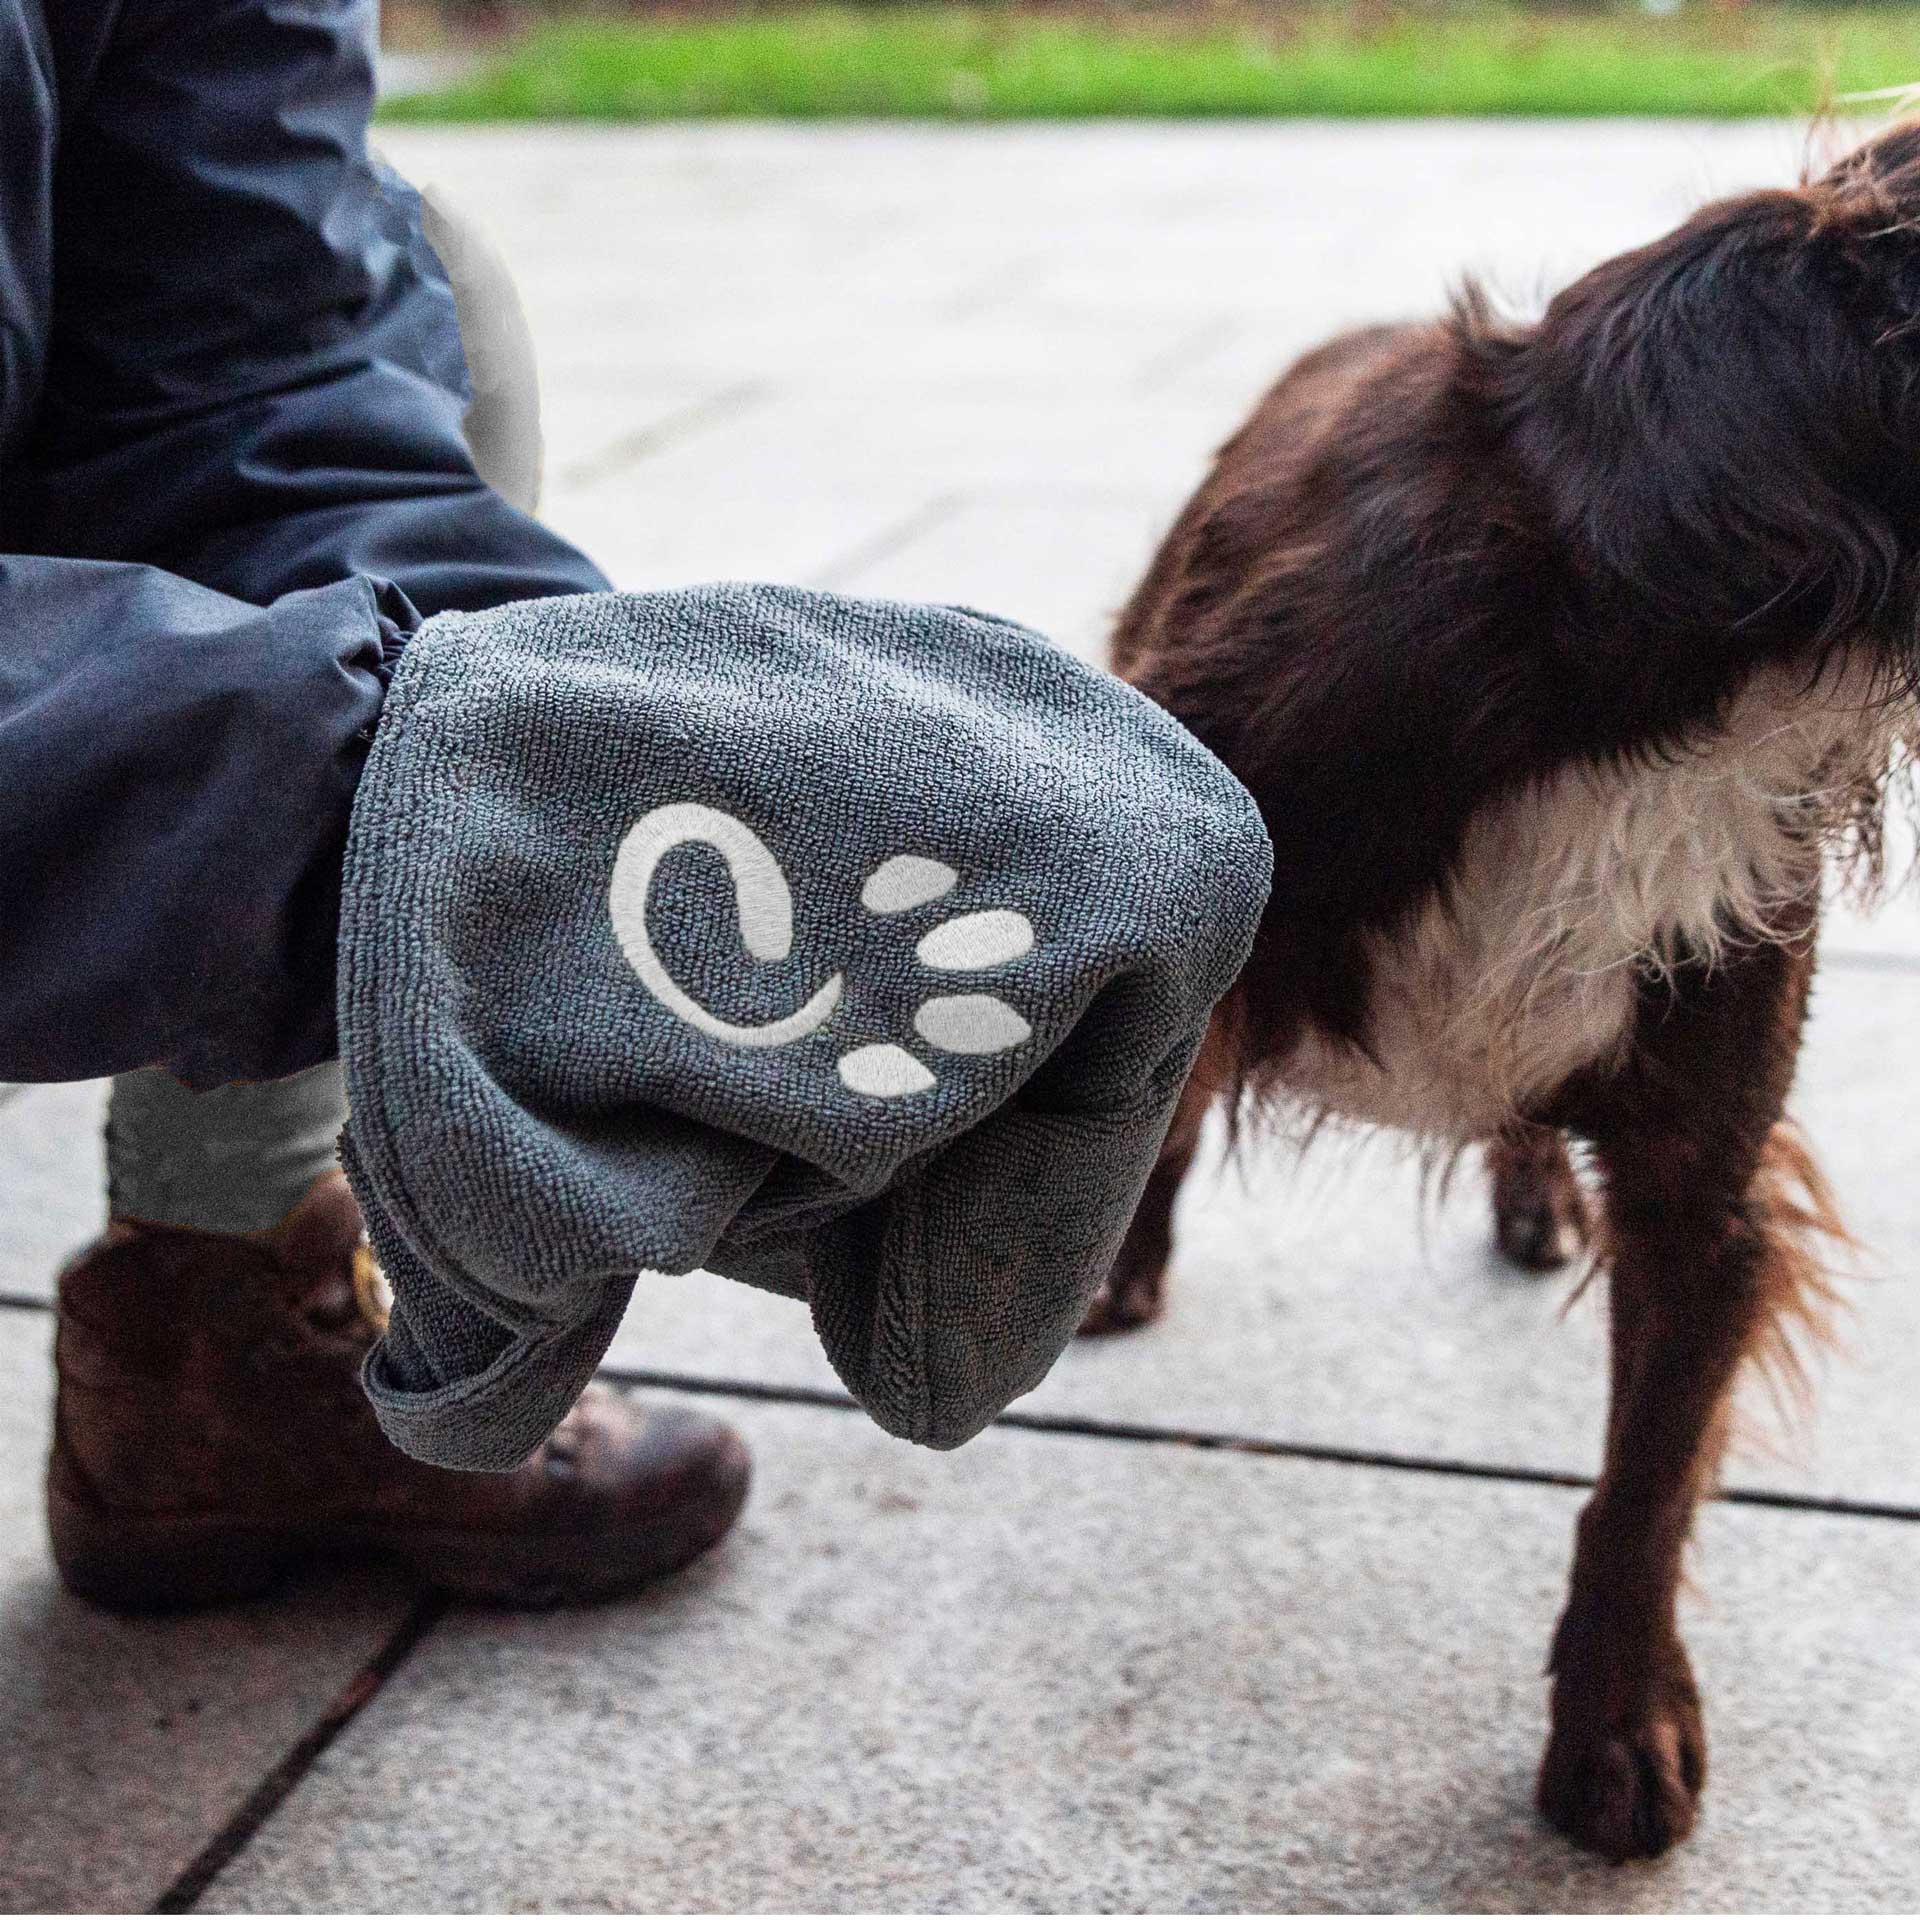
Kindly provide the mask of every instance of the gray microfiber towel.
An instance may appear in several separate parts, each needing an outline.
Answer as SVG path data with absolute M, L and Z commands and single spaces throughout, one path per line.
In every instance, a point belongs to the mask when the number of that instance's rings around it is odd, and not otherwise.
M 888 1431 L 937 1447 L 959 1445 L 1041 1380 L 1072 1334 L 1122 1238 L 1214 1004 L 1245 958 L 1270 881 L 1271 849 L 1250 796 L 1170 715 L 1023 628 L 972 612 L 726 584 L 679 592 L 557 598 L 427 621 L 399 663 L 351 817 L 342 913 L 339 1020 L 352 1115 L 342 1153 L 395 1299 L 364 1380 L 387 1434 L 410 1454 L 448 1466 L 501 1470 L 522 1460 L 561 1419 L 602 1358 L 642 1269 L 716 1272 L 809 1301 L 819 1339 L 849 1390 Z

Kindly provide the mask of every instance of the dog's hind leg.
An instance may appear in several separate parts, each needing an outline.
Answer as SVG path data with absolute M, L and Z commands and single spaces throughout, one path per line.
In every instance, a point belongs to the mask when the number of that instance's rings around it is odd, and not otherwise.
M 1167 1135 L 1114 1265 L 1090 1306 L 1079 1330 L 1082 1335 L 1097 1335 L 1128 1330 L 1151 1322 L 1162 1312 L 1166 1269 L 1171 1255 L 1173 1213 L 1179 1189 L 1195 1157 L 1205 1116 L 1215 1094 L 1205 1053 L 1183 1089 Z
M 1588 1242 L 1588 1209 L 1561 1129 L 1517 1120 L 1503 1129 L 1487 1149 L 1496 1245 L 1507 1260 L 1526 1270 L 1542 1272 L 1562 1267 L 1583 1252 Z
M 1579 1523 L 1570 1594 L 1552 1649 L 1552 1728 L 1538 1784 L 1541 1810 L 1566 1835 L 1616 1860 L 1658 1854 L 1690 1832 L 1707 1765 L 1700 1701 L 1675 1617 L 1683 1554 L 1696 1500 L 1711 1488 L 1727 1430 L 1729 1393 L 1742 1359 L 1778 1339 L 1784 1319 L 1815 1304 L 1825 1288 L 1806 1240 L 1809 1228 L 1838 1230 L 1817 1175 L 1781 1117 L 1798 1045 L 1812 965 L 1812 926 L 1794 946 L 1761 945 L 1668 988 L 1649 986 L 1630 1062 L 1618 1077 L 1576 1099 L 1578 1129 L 1594 1139 L 1605 1181 L 1611 1316 L 1612 1401 L 1602 1475 Z

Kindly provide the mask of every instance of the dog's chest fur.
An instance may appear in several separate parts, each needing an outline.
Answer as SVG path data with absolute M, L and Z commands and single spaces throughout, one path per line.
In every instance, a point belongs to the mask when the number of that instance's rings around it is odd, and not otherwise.
M 1431 894 L 1402 933 L 1373 942 L 1366 1053 L 1314 1032 L 1288 1054 L 1278 1078 L 1308 1113 L 1392 1125 L 1442 1143 L 1485 1138 L 1505 1120 L 1538 1107 L 1579 1071 L 1617 1059 L 1631 1036 L 1640 979 L 1693 957 L 1711 963 L 1729 944 L 1766 937 L 1785 906 L 1819 885 L 1820 841 L 1843 817 L 1854 784 L 1884 774 L 1894 733 L 1885 710 L 1840 682 L 1816 690 L 1772 674 L 1755 677 L 1712 739 L 1663 760 L 1570 767 L 1474 816 L 1447 889 Z

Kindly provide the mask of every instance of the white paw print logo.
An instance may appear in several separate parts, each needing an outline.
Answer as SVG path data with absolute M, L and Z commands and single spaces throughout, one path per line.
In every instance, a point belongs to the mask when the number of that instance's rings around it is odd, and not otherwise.
M 777 859 L 752 830 L 732 815 L 695 803 L 677 803 L 649 811 L 625 835 L 616 857 L 609 895 L 611 923 L 623 953 L 649 991 L 680 1019 L 716 1040 L 749 1049 L 789 1046 L 823 1026 L 841 1002 L 845 975 L 836 971 L 798 1008 L 777 1020 L 755 1025 L 730 1023 L 693 998 L 673 978 L 651 942 L 647 918 L 652 879 L 662 857 L 683 844 L 704 844 L 723 856 L 733 888 L 742 944 L 757 961 L 785 961 L 792 949 L 792 898 Z M 1031 1026 L 1013 1006 L 986 992 L 935 993 L 922 1001 L 913 1014 L 914 1030 L 931 1049 L 953 1055 L 991 1055 L 1019 1046 L 1031 1036 Z M 930 930 L 915 947 L 917 960 L 933 974 L 966 975 L 997 968 L 1031 950 L 1035 932 L 1024 914 L 994 909 L 957 915 Z M 899 915 L 942 897 L 960 878 L 945 862 L 904 853 L 884 861 L 865 881 L 860 902 L 874 916 Z M 883 1042 L 855 1047 L 838 1057 L 838 1075 L 850 1090 L 879 1100 L 926 1092 L 937 1084 L 936 1074 L 905 1047 Z

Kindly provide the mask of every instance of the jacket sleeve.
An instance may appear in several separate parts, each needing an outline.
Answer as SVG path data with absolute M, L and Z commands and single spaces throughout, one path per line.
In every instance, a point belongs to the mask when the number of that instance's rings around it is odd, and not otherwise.
M 402 596 L 360 577 L 284 596 L 263 609 L 145 566 L 0 556 L 0 1080 L 69 1080 L 157 1064 L 196 1087 L 289 1074 L 334 1052 L 333 989 L 341 865 L 350 806 L 392 666 L 414 617 Z
M 451 295 L 408 188 L 367 159 L 372 0 L 125 0 L 83 86 L 62 102 L 48 355 L 28 443 L 5 449 L 0 574 L 0 1079 L 61 1079 L 159 1064 L 195 1086 L 284 1075 L 331 1055 L 339 863 L 358 775 L 397 648 L 420 615 L 605 586 L 591 563 L 479 481 L 460 433 L 467 386 Z
M 423 615 L 606 585 L 580 553 L 490 491 L 475 473 L 460 427 L 469 392 L 451 292 L 421 229 L 418 196 L 368 156 L 364 131 L 372 97 L 373 0 L 127 0 L 81 99 L 66 104 L 53 218 L 55 265 L 51 348 L 33 442 L 13 477 L 8 517 L 34 552 L 144 562 L 258 604 L 357 574 L 395 583 Z

